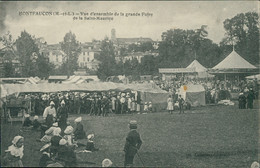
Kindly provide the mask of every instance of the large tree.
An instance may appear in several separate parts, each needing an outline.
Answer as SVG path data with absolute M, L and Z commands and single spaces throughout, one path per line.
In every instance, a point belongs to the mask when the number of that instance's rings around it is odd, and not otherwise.
M 79 55 L 80 55 L 81 50 L 79 42 L 76 40 L 76 36 L 70 30 L 70 32 L 65 34 L 63 42 L 61 42 L 61 48 L 64 53 L 65 53 L 65 58 L 63 58 L 64 62 L 63 61 L 63 66 L 66 67 L 67 75 L 70 76 L 78 67 L 78 63 L 77 63 Z
M 0 56 L 2 60 L 3 70 L 2 68 L 3 72 L 1 73 L 3 76 L 4 77 L 13 77 L 17 75 L 14 69 L 18 67 L 14 67 L 12 61 L 17 59 L 17 55 L 15 50 L 14 47 L 14 41 L 10 32 L 8 32 L 1 37 L 0 36 L 0 41 L 3 46 L 4 47 L 0 49 Z
M 107 77 L 117 75 L 117 69 L 115 58 L 115 54 L 114 47 L 112 41 L 108 40 L 108 38 L 105 38 L 101 43 L 101 51 L 99 56 L 98 59 L 101 62 L 97 71 L 97 73 L 98 77 L 102 80 L 106 80 Z
M 25 77 L 34 76 L 38 76 L 42 78 L 48 76 L 50 71 L 51 71 L 51 67 L 47 59 L 43 55 L 39 53 L 39 49 L 35 41 L 35 38 L 25 31 L 23 31 L 16 41 L 16 45 L 17 51 L 19 58 L 20 63 L 22 66 L 22 71 L 21 75 Z
M 259 20 L 258 22 L 259 17 L 257 13 L 255 12 L 249 12 L 247 13 L 241 13 L 230 19 L 226 19 L 223 24 L 226 31 L 225 37 L 220 44 L 222 45 L 220 46 L 229 45 L 231 49 L 232 45 L 233 45 L 236 51 L 250 62 L 254 64 L 258 64 L 259 62 Z
M 180 67 L 184 68 L 190 64 L 195 58 L 205 66 L 211 67 L 220 59 L 218 58 L 219 52 L 219 48 L 217 44 L 215 44 L 210 40 L 207 37 L 208 34 L 206 30 L 207 25 L 203 25 L 198 29 L 193 30 L 173 29 L 168 30 L 162 33 L 162 40 L 159 45 L 159 57 L 157 58 L 159 63 L 159 67 L 166 68 L 171 68 L 175 67 L 176 68 Z

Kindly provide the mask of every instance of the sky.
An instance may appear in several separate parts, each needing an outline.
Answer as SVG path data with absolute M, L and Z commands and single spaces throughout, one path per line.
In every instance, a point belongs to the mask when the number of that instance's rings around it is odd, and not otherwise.
M 196 29 L 201 27 L 201 25 L 207 25 L 208 38 L 217 44 L 224 38 L 225 32 L 223 25 L 224 20 L 235 16 L 240 13 L 253 12 L 258 12 L 259 6 L 259 2 L 255 1 L 171 1 L 152 1 L 148 2 L 140 1 L 110 1 L 106 2 L 102 1 L 93 1 L 89 2 L 85 1 L 50 1 L 46 2 L 42 1 L 34 2 L 33 1 L 23 2 L 9 1 L 11 2 L 0 2 L 0 31 L 1 35 L 9 30 L 15 40 L 21 33 L 21 31 L 25 30 L 36 37 L 43 37 L 48 44 L 55 44 L 61 42 L 67 32 L 71 31 L 75 34 L 78 41 L 83 42 L 88 42 L 93 39 L 102 40 L 106 36 L 110 38 L 112 28 L 116 29 L 116 38 L 148 37 L 160 41 L 162 32 L 175 28 L 186 29 Z M 100 13 L 104 12 L 121 13 L 148 13 L 153 14 L 148 16 L 113 16 L 113 20 L 73 20 L 73 16 L 40 16 L 30 15 L 32 16 L 19 15 L 20 12 L 43 12 L 72 12 L 76 13 L 81 12 L 89 13 L 93 12 Z

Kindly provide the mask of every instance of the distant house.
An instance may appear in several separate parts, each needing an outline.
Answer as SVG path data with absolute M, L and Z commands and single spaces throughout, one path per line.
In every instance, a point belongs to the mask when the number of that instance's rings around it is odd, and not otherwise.
M 49 61 L 50 62 L 57 66 L 61 66 L 63 62 L 63 60 L 66 54 L 62 51 L 60 50 L 51 50 L 53 51 L 49 51 L 49 57 L 48 55 Z
M 141 38 L 116 38 L 116 43 L 121 44 L 139 44 L 147 42 L 152 42 L 154 41 L 150 38 L 145 38 L 139 37 Z
M 78 58 L 78 64 L 80 68 L 84 68 L 85 67 L 92 70 L 96 70 L 97 69 L 100 62 L 96 59 L 100 52 L 100 50 L 98 49 L 94 49 L 93 47 L 89 46 L 90 47 L 81 49 L 81 52 Z
M 146 56 L 155 56 L 155 57 L 159 55 L 159 54 L 155 52 L 151 52 L 147 51 L 148 52 L 137 52 L 129 53 L 128 55 L 124 56 L 116 56 L 115 58 L 116 62 L 118 62 L 122 61 L 124 63 L 128 60 L 130 61 L 134 59 L 137 59 L 139 64 L 140 63 L 141 63 L 143 57 Z
M 48 59 L 50 63 L 52 63 L 57 67 L 61 66 L 63 62 L 66 55 L 61 49 L 61 45 L 59 44 L 52 44 L 50 45 L 40 45 L 42 46 L 39 51 L 42 54 Z

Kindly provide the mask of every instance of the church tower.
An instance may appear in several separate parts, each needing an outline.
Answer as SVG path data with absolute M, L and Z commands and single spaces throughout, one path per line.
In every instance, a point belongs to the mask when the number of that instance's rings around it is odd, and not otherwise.
M 111 31 L 111 41 L 115 42 L 116 40 L 116 30 L 113 28 Z

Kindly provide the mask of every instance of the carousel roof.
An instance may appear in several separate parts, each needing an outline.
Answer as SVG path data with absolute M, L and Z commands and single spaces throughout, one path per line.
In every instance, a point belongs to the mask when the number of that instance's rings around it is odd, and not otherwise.
M 217 69 L 221 70 L 226 69 L 256 69 L 256 67 L 255 66 L 251 64 L 243 58 L 236 52 L 233 50 L 227 57 L 214 67 L 212 69 L 216 70 Z

